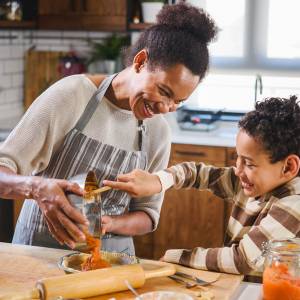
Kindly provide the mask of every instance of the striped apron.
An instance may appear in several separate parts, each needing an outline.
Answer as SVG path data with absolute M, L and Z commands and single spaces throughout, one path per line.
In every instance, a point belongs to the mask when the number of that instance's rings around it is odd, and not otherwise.
M 97 140 L 88 137 L 82 133 L 83 130 L 91 118 L 116 74 L 114 74 L 104 79 L 96 92 L 89 101 L 83 113 L 75 126 L 66 136 L 62 144 L 51 158 L 49 164 L 46 169 L 36 175 L 48 178 L 67 179 L 79 174 L 86 173 L 90 170 L 95 171 L 100 186 L 103 179 L 115 180 L 118 174 L 126 173 L 131 171 L 136 168 L 145 169 L 147 164 L 146 146 L 147 140 L 145 127 L 140 120 L 137 126 L 139 145 L 139 151 L 126 151 L 107 144 L 102 143 Z M 67 246 L 61 246 L 51 235 L 48 229 L 41 211 L 36 201 L 30 199 L 26 199 L 23 205 L 16 227 L 12 243 L 67 249 Z M 121 215 L 128 212 L 131 198 L 127 193 L 116 190 L 111 190 L 102 195 L 102 209 L 103 215 Z M 102 250 L 110 251 L 123 252 L 133 255 L 135 254 L 132 237 L 128 236 L 124 236 L 108 233 L 102 237 Z

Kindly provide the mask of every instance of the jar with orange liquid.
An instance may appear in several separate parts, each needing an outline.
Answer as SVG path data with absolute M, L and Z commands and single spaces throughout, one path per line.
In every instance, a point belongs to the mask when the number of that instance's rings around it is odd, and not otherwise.
M 284 240 L 273 240 L 265 244 L 264 246 L 265 266 L 263 276 L 263 300 L 300 300 L 300 241 L 299 237 L 294 239 Z

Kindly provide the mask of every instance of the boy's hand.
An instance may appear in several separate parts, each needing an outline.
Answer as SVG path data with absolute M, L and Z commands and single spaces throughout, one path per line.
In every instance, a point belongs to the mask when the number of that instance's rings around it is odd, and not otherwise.
M 126 174 L 118 175 L 117 180 L 119 181 L 115 181 L 103 180 L 103 184 L 111 187 L 114 189 L 122 190 L 128 193 L 133 197 L 137 198 L 141 197 L 150 196 L 155 194 L 161 192 L 162 188 L 160 180 L 158 176 L 145 171 L 138 169 L 136 169 L 131 172 Z

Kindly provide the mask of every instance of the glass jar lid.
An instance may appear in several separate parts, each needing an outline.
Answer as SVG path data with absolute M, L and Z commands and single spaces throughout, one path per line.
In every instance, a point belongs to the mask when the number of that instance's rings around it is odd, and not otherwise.
M 289 256 L 293 255 L 298 256 L 300 255 L 300 238 L 292 238 L 294 239 L 276 240 L 271 240 L 263 244 L 263 255 L 272 254 L 277 254 L 283 256 Z

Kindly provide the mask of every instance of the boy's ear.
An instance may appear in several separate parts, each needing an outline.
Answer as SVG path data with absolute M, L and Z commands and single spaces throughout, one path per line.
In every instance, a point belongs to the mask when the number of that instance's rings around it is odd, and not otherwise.
M 286 159 L 284 166 L 282 171 L 283 175 L 293 177 L 297 176 L 300 168 L 300 158 L 296 155 L 292 154 L 294 155 L 289 155 Z
M 136 54 L 133 60 L 133 65 L 136 72 L 139 72 L 141 68 L 145 65 L 148 59 L 148 54 L 146 49 L 142 49 Z

